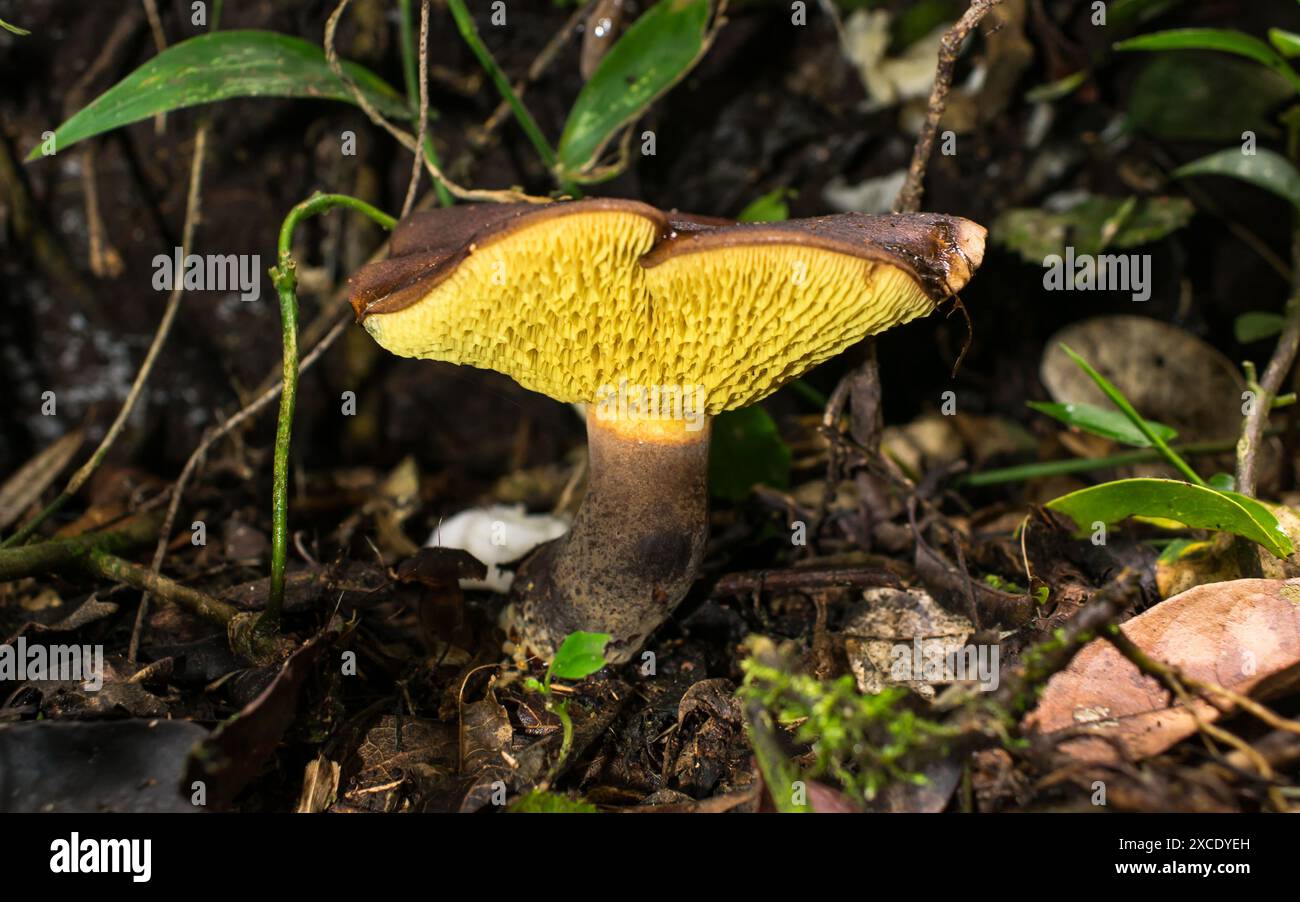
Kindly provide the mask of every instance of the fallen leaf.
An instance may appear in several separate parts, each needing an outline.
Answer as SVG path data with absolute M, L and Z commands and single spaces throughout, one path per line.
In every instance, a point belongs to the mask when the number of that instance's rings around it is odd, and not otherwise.
M 71 460 L 84 441 L 84 431 L 77 429 L 66 434 L 39 452 L 9 477 L 0 487 L 0 530 L 6 529 L 20 517 L 26 509 L 37 501 L 42 493 L 58 476 Z
M 0 812 L 199 812 L 180 787 L 188 752 L 208 734 L 202 726 L 188 721 L 132 719 L 96 722 L 67 722 L 45 721 L 0 725 Z
M 1239 694 L 1262 698 L 1285 690 L 1300 680 L 1300 580 L 1245 579 L 1198 586 L 1160 603 L 1123 624 L 1122 632 L 1154 659 L 1180 668 L 1187 677 L 1225 687 Z M 1177 703 L 1159 681 L 1140 672 L 1108 642 L 1099 638 L 1084 648 L 1066 669 L 1053 676 L 1023 726 L 1039 735 L 1086 725 L 1091 734 L 1063 741 L 1057 749 L 1084 761 L 1112 761 L 1121 753 L 1132 761 L 1155 755 L 1197 731 L 1192 711 Z M 1221 716 L 1219 710 L 1198 697 L 1195 710 L 1207 723 Z

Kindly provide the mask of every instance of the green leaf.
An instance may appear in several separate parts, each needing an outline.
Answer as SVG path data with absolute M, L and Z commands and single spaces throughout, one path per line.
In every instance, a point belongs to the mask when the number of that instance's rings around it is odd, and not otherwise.
M 0 18 L 0 28 L 19 36 L 25 36 L 30 35 L 30 31 L 26 29 L 16 26 Z
M 1235 478 L 1232 474 L 1221 472 L 1212 475 L 1207 483 L 1210 487 L 1222 492 L 1231 492 L 1235 490 Z
M 1237 494 L 1174 480 L 1147 478 L 1135 478 L 1115 481 L 1077 491 L 1055 499 L 1046 505 L 1048 509 L 1061 513 L 1073 520 L 1081 534 L 1090 531 L 1097 522 L 1111 524 L 1130 516 L 1140 516 L 1170 519 L 1194 528 L 1210 529 L 1240 536 L 1256 542 L 1281 559 L 1292 553 L 1292 542 L 1268 508 L 1256 500 Z
M 783 221 L 789 219 L 789 207 L 786 201 L 794 192 L 790 189 L 782 187 L 765 194 L 748 204 L 741 212 L 737 218 L 741 222 L 766 222 Z
M 1196 175 L 1220 175 L 1236 178 L 1273 192 L 1300 208 L 1300 174 L 1289 160 L 1277 153 L 1265 148 L 1257 148 L 1254 154 L 1244 154 L 1240 148 L 1225 149 L 1179 167 L 1172 175 L 1180 178 Z
M 1090 73 L 1085 69 L 1073 73 L 1055 81 L 1038 86 L 1025 93 L 1025 100 L 1032 103 L 1049 102 L 1063 98 L 1074 92 L 1080 86 L 1085 83 Z
M 1239 142 L 1243 131 L 1252 131 L 1261 136 L 1271 137 L 1281 134 L 1273 118 L 1273 111 L 1281 104 L 1296 97 L 1296 90 L 1287 80 L 1273 71 L 1241 58 L 1217 53 L 1200 52 L 1189 54 L 1161 54 L 1151 57 L 1138 73 L 1126 104 L 1125 117 L 1130 127 L 1146 135 L 1170 141 L 1208 141 L 1220 146 Z
M 1127 248 L 1153 242 L 1186 225 L 1194 213 L 1194 206 L 1188 199 L 1175 197 L 1135 198 L 1091 197 L 1064 211 L 1051 211 L 1033 208 L 1008 209 L 995 220 L 992 231 L 994 241 L 1019 253 L 1026 262 L 1040 266 L 1049 255 L 1065 256 L 1067 245 L 1073 246 L 1078 254 L 1099 255 L 1106 247 Z
M 321 48 L 298 38 L 266 31 L 245 30 L 209 33 L 185 40 L 164 50 L 63 123 L 55 132 L 55 147 L 61 151 L 86 138 L 166 112 L 232 98 L 261 96 L 304 97 L 351 101 L 351 93 L 330 71 Z M 342 66 L 370 102 L 385 115 L 393 118 L 410 117 L 410 111 L 402 97 L 378 76 L 356 64 L 345 62 Z M 40 155 L 38 147 L 27 157 L 28 161 Z
M 1187 28 L 1164 31 L 1136 37 L 1116 44 L 1114 49 L 1121 50 L 1157 51 L 1164 50 L 1215 50 L 1230 53 L 1247 58 L 1266 66 L 1286 78 L 1296 90 L 1300 92 L 1300 77 L 1279 54 L 1263 41 L 1245 33 L 1233 30 L 1204 28 Z
M 1289 58 L 1300 55 L 1300 35 L 1277 28 L 1269 28 L 1268 35 L 1270 42 L 1282 55 Z
M 596 806 L 582 799 L 574 800 L 565 795 L 548 791 L 533 789 L 513 802 L 507 809 L 508 813 L 598 813 Z
M 1073 404 L 1065 403 L 1027 402 L 1027 406 L 1080 430 L 1112 440 L 1137 447 L 1151 447 L 1151 441 L 1121 413 L 1082 403 Z M 1165 441 L 1170 441 L 1177 437 L 1177 431 L 1166 425 L 1146 419 L 1147 425 Z
M 748 496 L 754 485 L 761 484 L 783 489 L 789 485 L 791 451 L 781 438 L 773 420 L 760 406 L 752 406 L 719 414 L 713 421 L 709 468 L 710 491 L 715 497 L 737 502 Z
M 661 0 L 636 20 L 609 50 L 571 108 L 557 151 L 561 174 L 578 180 L 597 165 L 601 153 L 618 132 L 641 116 L 650 105 L 687 74 L 701 55 L 710 13 L 710 0 Z
M 604 648 L 611 638 L 611 634 L 576 631 L 567 636 L 556 653 L 549 669 L 549 674 L 564 679 L 579 680 L 605 667 Z
M 1234 321 L 1234 333 L 1237 341 L 1243 345 L 1279 334 L 1284 327 L 1285 319 L 1282 315 L 1266 312 L 1254 311 L 1239 315 Z
M 1204 480 L 1175 452 L 1170 448 L 1164 440 L 1140 415 L 1120 390 L 1112 383 L 1092 367 L 1086 360 L 1066 345 L 1060 344 L 1061 349 L 1085 372 L 1108 398 L 1161 454 L 1171 466 L 1178 470 L 1193 483 L 1199 486 L 1204 486 Z

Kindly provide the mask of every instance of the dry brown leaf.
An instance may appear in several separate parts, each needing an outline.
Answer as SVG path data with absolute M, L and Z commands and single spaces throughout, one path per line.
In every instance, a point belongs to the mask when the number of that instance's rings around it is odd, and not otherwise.
M 85 439 L 83 430 L 75 429 L 55 441 L 33 457 L 0 485 L 0 530 L 7 528 L 19 518 L 25 510 L 38 500 L 41 494 L 58 476 L 71 460 Z
M 1300 580 L 1245 579 L 1197 586 L 1159 604 L 1121 625 L 1124 634 L 1154 659 L 1179 668 L 1189 678 L 1227 688 L 1239 694 L 1263 697 L 1282 692 L 1300 680 Z M 1090 762 L 1113 760 L 1120 754 L 1133 761 L 1159 753 L 1197 730 L 1193 714 L 1181 704 L 1172 705 L 1171 695 L 1158 680 L 1144 675 L 1109 643 L 1099 638 L 1083 649 L 1068 667 L 1050 679 L 1036 709 L 1025 719 L 1026 730 L 1045 734 L 1080 725 L 1106 739 L 1087 735 L 1060 743 L 1059 750 Z M 1207 722 L 1220 716 L 1219 710 L 1198 697 L 1196 711 Z

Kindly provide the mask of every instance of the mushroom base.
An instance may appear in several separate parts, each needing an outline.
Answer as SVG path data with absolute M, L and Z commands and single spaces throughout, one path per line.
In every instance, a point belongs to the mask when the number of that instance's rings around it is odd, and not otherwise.
M 710 424 L 707 417 L 687 428 L 687 420 L 612 421 L 601 419 L 593 406 L 588 415 L 589 459 L 587 491 L 569 534 L 538 549 L 520 568 L 513 584 L 519 628 L 529 649 L 549 659 L 567 635 L 577 630 L 611 634 L 605 657 L 611 664 L 629 661 L 652 632 L 665 621 L 687 593 L 698 574 L 708 535 L 707 479 Z

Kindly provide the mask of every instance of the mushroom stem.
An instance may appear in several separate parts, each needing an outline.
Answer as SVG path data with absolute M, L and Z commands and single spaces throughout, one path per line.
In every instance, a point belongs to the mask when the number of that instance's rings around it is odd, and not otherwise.
M 549 658 L 568 634 L 579 630 L 611 634 L 605 656 L 610 663 L 624 663 L 634 655 L 648 636 L 670 616 L 698 575 L 708 534 L 708 471 L 710 419 L 703 415 L 693 419 L 608 418 L 593 404 L 588 411 L 589 462 L 587 491 L 569 534 L 540 548 L 519 570 L 515 587 L 523 638 L 530 649 Z

